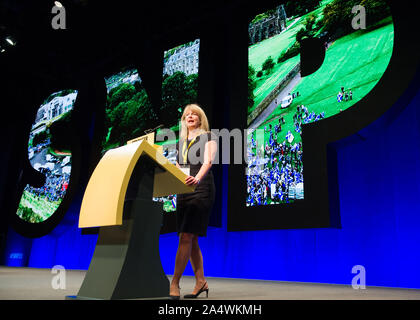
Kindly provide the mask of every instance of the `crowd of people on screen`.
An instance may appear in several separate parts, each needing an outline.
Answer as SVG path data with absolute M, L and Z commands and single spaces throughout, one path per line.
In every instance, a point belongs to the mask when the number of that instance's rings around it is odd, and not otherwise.
M 69 174 L 64 173 L 60 175 L 56 175 L 52 173 L 50 169 L 46 168 L 41 168 L 38 170 L 46 176 L 46 180 L 43 186 L 38 188 L 28 185 L 25 188 L 25 190 L 31 193 L 38 200 L 42 198 L 51 202 L 54 202 L 63 199 L 68 187 L 70 176 L 69 178 Z
M 294 137 L 292 132 L 288 131 L 284 138 L 279 136 L 286 122 L 283 115 L 281 115 L 274 126 L 270 124 L 264 127 L 264 141 L 267 141 L 263 147 L 259 145 L 256 136 L 256 130 L 252 131 L 248 148 L 247 189 L 247 198 L 246 202 L 248 206 L 269 204 L 288 203 L 295 200 L 303 198 L 303 181 L 302 142 L 294 143 Z M 302 125 L 320 120 L 325 118 L 325 110 L 318 114 L 313 111 L 308 110 L 308 107 L 304 105 L 298 105 L 293 116 L 294 131 L 300 135 L 302 132 Z M 352 95 L 351 90 L 347 91 L 342 87 L 342 94 L 348 99 L 352 100 Z
M 263 151 L 258 146 L 254 133 L 251 134 L 251 142 L 248 148 L 248 153 L 247 186 L 247 204 L 248 206 L 278 203 L 287 203 L 292 199 L 296 198 L 295 192 L 291 192 L 298 184 L 303 183 L 302 142 L 291 144 L 287 139 L 280 144 L 274 136 L 274 129 L 269 132 L 269 140 L 264 146 Z M 280 123 L 276 126 L 278 131 L 278 129 Z

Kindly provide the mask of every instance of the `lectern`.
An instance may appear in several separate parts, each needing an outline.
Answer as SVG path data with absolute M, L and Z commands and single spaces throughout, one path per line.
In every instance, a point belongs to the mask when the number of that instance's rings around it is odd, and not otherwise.
M 152 144 L 146 139 L 134 140 L 124 146 L 110 150 L 102 158 L 95 169 L 88 183 L 81 206 L 79 221 L 79 228 L 100 227 L 95 251 L 85 278 L 77 295 L 76 299 L 112 299 L 167 298 L 169 294 L 169 281 L 164 272 L 161 264 L 159 252 L 159 237 L 162 220 L 162 207 L 160 203 L 154 202 L 151 198 L 175 194 L 192 192 L 195 188 L 185 184 L 185 174 L 164 157 L 158 146 Z

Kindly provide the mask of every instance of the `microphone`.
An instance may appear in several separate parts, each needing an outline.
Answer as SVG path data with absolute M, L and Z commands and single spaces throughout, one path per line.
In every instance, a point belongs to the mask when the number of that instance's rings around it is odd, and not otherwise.
M 165 125 L 161 124 L 156 127 L 152 129 L 148 129 L 144 130 L 144 133 L 147 134 L 151 133 L 155 131 L 160 128 L 165 127 L 163 126 Z

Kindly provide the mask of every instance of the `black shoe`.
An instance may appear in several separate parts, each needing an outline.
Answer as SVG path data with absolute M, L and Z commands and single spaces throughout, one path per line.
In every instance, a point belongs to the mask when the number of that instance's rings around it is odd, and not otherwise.
M 190 294 L 184 295 L 184 298 L 189 299 L 193 298 L 197 298 L 202 292 L 206 292 L 206 298 L 208 298 L 208 293 L 209 289 L 204 289 L 204 288 L 207 284 L 207 282 L 205 282 L 201 289 L 195 294 Z
M 175 295 L 177 296 L 173 295 L 169 295 L 170 300 L 180 300 L 180 295 Z M 180 287 L 177 288 L 180 289 Z

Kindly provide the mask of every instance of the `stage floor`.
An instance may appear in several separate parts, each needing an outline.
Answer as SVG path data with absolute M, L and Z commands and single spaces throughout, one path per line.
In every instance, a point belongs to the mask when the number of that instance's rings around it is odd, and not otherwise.
M 218 278 L 207 277 L 209 285 L 209 300 L 420 300 L 420 289 L 410 289 L 379 287 L 366 287 L 366 289 L 354 289 L 349 285 L 321 284 L 255 280 Z M 0 271 L 0 300 L 64 300 L 66 296 L 76 295 L 83 281 L 86 271 L 72 270 L 66 270 L 65 277 L 65 289 L 54 289 L 53 285 L 55 274 L 49 269 L 19 268 L 1 266 Z M 184 276 L 181 280 L 181 295 L 190 293 L 194 285 L 194 277 Z M 199 299 L 205 299 L 204 292 Z

